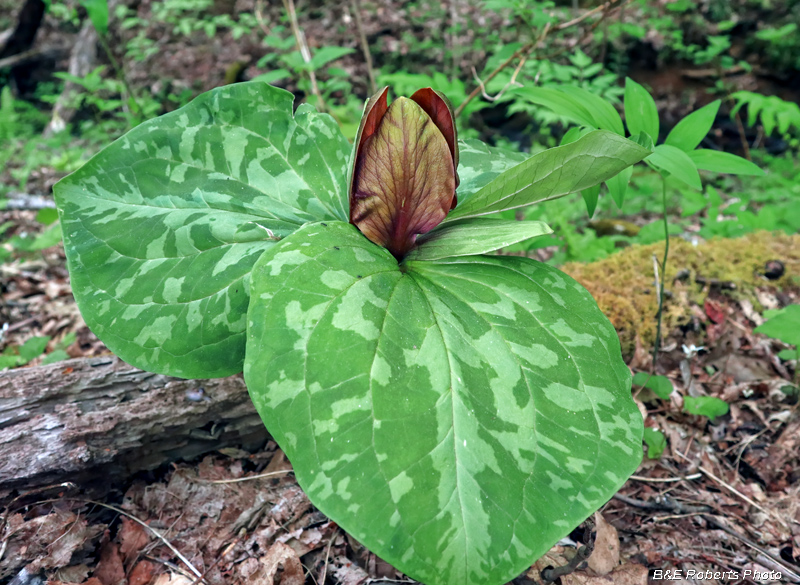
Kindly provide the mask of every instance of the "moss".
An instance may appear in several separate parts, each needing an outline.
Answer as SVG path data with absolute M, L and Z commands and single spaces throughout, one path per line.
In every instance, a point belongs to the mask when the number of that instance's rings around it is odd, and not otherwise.
M 760 307 L 755 295 L 756 288 L 768 288 L 779 290 L 798 286 L 800 271 L 800 235 L 791 236 L 766 232 L 757 232 L 740 238 L 711 240 L 696 246 L 682 239 L 671 239 L 666 275 L 666 290 L 672 293 L 665 303 L 664 318 L 664 331 L 668 332 L 689 319 L 692 305 L 701 305 L 708 294 L 708 288 L 696 283 L 698 275 L 708 280 L 733 283 L 737 288 L 726 292 L 735 298 L 749 298 L 756 308 Z M 589 264 L 571 263 L 561 268 L 584 285 L 593 295 L 601 308 L 618 330 L 624 356 L 631 357 L 638 336 L 645 347 L 651 347 L 655 340 L 657 301 L 653 264 L 654 254 L 660 262 L 663 257 L 663 242 L 647 246 L 633 246 L 600 261 Z M 766 280 L 763 275 L 765 264 L 771 260 L 781 260 L 787 269 L 780 279 L 773 281 Z M 681 270 L 689 270 L 689 277 L 681 281 L 674 280 Z

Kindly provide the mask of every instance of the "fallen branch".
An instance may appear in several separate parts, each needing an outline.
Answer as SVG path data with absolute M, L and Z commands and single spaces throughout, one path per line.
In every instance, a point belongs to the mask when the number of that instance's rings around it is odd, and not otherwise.
M 39 210 L 49 208 L 55 208 L 54 200 L 50 197 L 43 195 L 36 194 L 18 193 L 13 192 L 8 194 L 8 198 L 4 201 L 0 202 L 0 209 L 7 210 Z
M 13 370 L 0 374 L 0 501 L 16 490 L 30 490 L 44 485 L 72 481 L 91 491 L 108 490 L 112 481 L 180 459 L 190 459 L 221 448 L 239 446 L 250 449 L 260 448 L 269 436 L 251 403 L 241 376 L 206 381 L 184 380 L 140 371 L 111 356 L 65 361 L 43 366 Z

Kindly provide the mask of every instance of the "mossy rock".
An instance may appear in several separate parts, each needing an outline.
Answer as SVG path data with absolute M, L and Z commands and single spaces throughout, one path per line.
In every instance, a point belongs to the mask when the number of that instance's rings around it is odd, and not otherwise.
M 692 305 L 701 305 L 708 294 L 709 288 L 696 283 L 698 275 L 708 280 L 735 284 L 735 289 L 723 292 L 735 298 L 748 298 L 757 309 L 761 308 L 755 293 L 757 289 L 782 290 L 800 287 L 800 235 L 789 236 L 781 233 L 757 232 L 740 238 L 730 239 L 714 239 L 698 245 L 676 238 L 671 239 L 666 274 L 665 289 L 673 294 L 664 301 L 663 331 L 667 333 L 689 319 Z M 663 242 L 646 246 L 633 246 L 600 261 L 588 264 L 570 263 L 560 268 L 583 284 L 593 295 L 601 308 L 617 329 L 625 357 L 633 356 L 637 335 L 645 348 L 652 348 L 655 339 L 658 302 L 655 286 L 653 255 L 657 257 L 660 263 L 663 258 L 664 246 Z M 768 280 L 763 276 L 766 263 L 771 260 L 780 260 L 786 268 L 784 275 L 778 280 Z M 678 272 L 689 270 L 688 278 L 676 282 Z

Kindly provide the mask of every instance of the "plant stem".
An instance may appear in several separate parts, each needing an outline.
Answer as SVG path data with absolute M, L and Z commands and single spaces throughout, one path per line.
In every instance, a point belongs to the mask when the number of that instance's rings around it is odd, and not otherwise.
M 305 63 L 309 66 L 307 71 L 311 85 L 312 93 L 316 96 L 318 103 L 318 109 L 321 113 L 327 111 L 327 108 L 318 86 L 316 76 L 314 70 L 310 67 L 311 57 L 309 49 L 305 39 L 305 35 L 299 26 L 295 6 L 293 0 L 283 0 L 284 6 L 289 16 L 291 26 L 296 42 L 298 48 Z
M 664 294 L 664 285 L 666 278 L 666 266 L 669 250 L 669 239 L 666 192 L 666 179 L 662 174 L 662 193 L 663 215 L 665 235 L 665 247 L 663 260 L 661 265 L 662 273 L 658 293 L 657 329 L 653 352 L 652 369 L 654 374 L 657 361 L 658 352 L 660 348 Z
M 112 52 L 104 35 L 98 31 L 98 38 L 118 78 L 122 83 L 137 111 L 136 114 L 142 117 L 143 111 L 133 90 L 130 86 L 124 72 L 117 61 Z
M 356 24 L 360 39 L 362 49 L 367 67 L 370 87 L 370 95 L 374 94 L 377 90 L 376 80 L 375 79 L 370 49 L 363 26 L 363 22 L 361 16 L 361 9 L 360 0 L 351 0 Z

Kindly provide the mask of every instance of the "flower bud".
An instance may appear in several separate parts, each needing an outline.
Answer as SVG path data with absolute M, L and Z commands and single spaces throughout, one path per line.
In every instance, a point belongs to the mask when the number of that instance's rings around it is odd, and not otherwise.
M 429 88 L 420 89 L 409 98 L 400 97 L 387 106 L 388 88 L 384 88 L 368 101 L 356 139 L 349 190 L 350 220 L 370 241 L 387 248 L 399 261 L 414 247 L 417 236 L 429 232 L 443 221 L 449 211 L 456 206 L 458 150 L 455 122 L 450 104 L 443 95 Z

